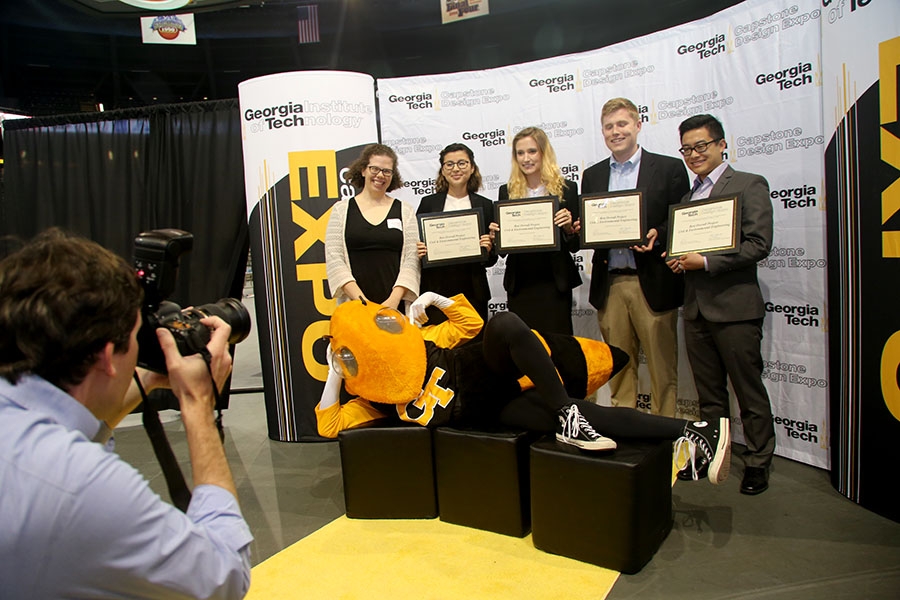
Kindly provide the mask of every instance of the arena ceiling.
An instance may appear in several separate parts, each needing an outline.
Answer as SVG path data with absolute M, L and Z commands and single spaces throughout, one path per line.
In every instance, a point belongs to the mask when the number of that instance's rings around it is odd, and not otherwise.
M 377 77 L 402 76 L 489 68 L 597 48 L 700 18 L 740 2 L 731 0 L 489 0 L 490 15 L 441 26 L 439 0 L 194 0 L 188 7 L 173 12 L 194 12 L 197 35 L 197 46 L 146 45 L 141 42 L 139 17 L 158 13 L 113 0 L 3 0 L 0 6 L 0 108 L 36 116 L 95 110 L 100 102 L 107 109 L 236 97 L 239 81 L 276 72 L 316 69 L 362 71 Z M 317 3 L 321 37 L 320 43 L 298 44 L 297 6 Z

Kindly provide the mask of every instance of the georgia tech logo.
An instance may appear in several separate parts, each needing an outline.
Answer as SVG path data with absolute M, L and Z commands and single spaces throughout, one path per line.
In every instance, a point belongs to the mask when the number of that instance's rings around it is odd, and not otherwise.
M 542 79 L 530 79 L 529 86 L 534 88 L 541 87 L 545 87 L 549 93 L 556 93 L 573 90 L 575 89 L 575 79 L 574 75 L 569 73 L 559 76 Z
M 390 95 L 387 100 L 392 103 L 402 103 L 406 104 L 408 109 L 413 110 L 419 110 L 429 108 L 434 108 L 433 97 L 431 93 L 425 92 L 420 94 L 400 96 L 396 95 Z
M 809 208 L 816 207 L 817 203 L 816 197 L 817 193 L 815 186 L 805 184 L 799 187 L 779 189 L 771 190 L 770 195 L 771 200 L 781 201 L 784 209 Z
M 820 323 L 817 317 L 820 313 L 818 307 L 809 304 L 801 305 L 780 305 L 769 301 L 765 303 L 766 312 L 783 314 L 787 325 L 809 327 L 819 327 Z
M 771 73 L 761 73 L 757 75 L 755 80 L 757 85 L 764 85 L 768 83 L 775 83 L 781 91 L 804 85 L 813 84 L 813 65 L 809 62 L 800 62 L 796 65 Z
M 267 129 L 279 129 L 283 127 L 304 126 L 304 120 L 300 115 L 304 112 L 303 105 L 299 103 L 289 103 L 276 106 L 268 107 L 261 109 L 248 109 L 244 111 L 244 120 L 248 122 L 257 121 L 265 121 Z
M 402 405 L 397 405 L 397 412 L 401 420 L 418 423 L 423 426 L 427 426 L 433 418 L 437 407 L 446 408 L 456 394 L 453 390 L 442 387 L 438 383 L 447 371 L 435 365 L 421 395 L 416 400 Z
M 479 141 L 483 147 L 497 146 L 506 144 L 506 133 L 502 128 L 489 131 L 475 132 L 465 132 L 461 135 L 464 141 Z
M 424 179 L 420 180 L 404 181 L 403 187 L 411 189 L 415 195 L 420 196 L 434 193 L 435 189 L 435 179 Z
M 679 55 L 695 54 L 702 60 L 727 51 L 726 40 L 725 34 L 716 34 L 712 38 L 689 44 L 682 44 L 676 49 Z
M 818 443 L 819 440 L 816 434 L 818 433 L 818 426 L 814 423 L 805 420 L 801 421 L 777 416 L 774 416 L 774 423 L 783 427 L 784 432 L 788 437 L 812 443 Z

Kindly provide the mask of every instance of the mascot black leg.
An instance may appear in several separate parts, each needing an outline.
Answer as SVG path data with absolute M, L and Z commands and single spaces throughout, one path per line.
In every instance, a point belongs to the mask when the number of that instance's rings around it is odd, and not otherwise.
M 517 314 L 508 312 L 501 312 L 494 316 L 485 326 L 483 344 L 484 358 L 486 363 L 491 370 L 501 375 L 518 379 L 524 375 L 528 376 L 534 384 L 539 393 L 533 400 L 541 403 L 545 411 L 553 414 L 571 402 L 550 357 L 541 343 L 531 330 Z

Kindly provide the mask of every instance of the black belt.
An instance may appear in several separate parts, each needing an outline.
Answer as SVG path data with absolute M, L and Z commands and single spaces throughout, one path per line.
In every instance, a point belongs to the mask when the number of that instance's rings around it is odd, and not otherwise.
M 629 268 L 617 268 L 615 269 L 610 269 L 609 272 L 610 275 L 637 275 L 637 270 Z

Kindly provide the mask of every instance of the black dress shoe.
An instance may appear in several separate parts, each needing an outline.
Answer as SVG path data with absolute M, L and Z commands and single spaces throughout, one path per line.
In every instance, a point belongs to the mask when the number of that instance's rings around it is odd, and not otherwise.
M 768 489 L 768 470 L 764 467 L 746 467 L 740 488 L 740 492 L 744 494 L 751 495 L 759 494 Z
M 693 472 L 689 461 L 688 464 L 682 469 L 677 472 L 677 479 L 683 481 L 694 481 Z M 697 461 L 697 478 L 698 480 L 707 478 L 708 468 L 709 463 L 705 460 L 699 459 Z

